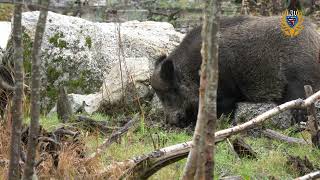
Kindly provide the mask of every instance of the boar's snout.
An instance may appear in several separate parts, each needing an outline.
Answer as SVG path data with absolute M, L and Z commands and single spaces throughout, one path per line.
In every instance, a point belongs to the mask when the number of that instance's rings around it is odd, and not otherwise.
M 181 112 L 173 112 L 167 115 L 170 116 L 165 119 L 167 119 L 167 123 L 168 123 L 173 126 L 181 127 L 185 127 L 186 125 L 185 117 L 186 119 L 185 113 Z
M 191 106 L 189 106 L 189 107 L 185 109 L 183 107 L 181 110 L 173 111 L 167 114 L 167 123 L 171 124 L 170 125 L 182 128 L 186 127 L 190 125 L 193 126 L 195 125 L 195 121 L 197 114 L 197 107 Z

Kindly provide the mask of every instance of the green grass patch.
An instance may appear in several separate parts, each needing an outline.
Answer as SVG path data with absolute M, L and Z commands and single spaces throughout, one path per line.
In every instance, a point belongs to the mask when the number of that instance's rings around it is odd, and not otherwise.
M 239 175 L 246 179 L 268 179 L 272 178 L 283 179 L 291 179 L 299 176 L 295 170 L 287 164 L 287 156 L 290 155 L 303 157 L 306 156 L 312 162 L 315 167 L 320 167 L 320 151 L 309 146 L 291 145 L 281 142 L 264 138 L 244 137 L 245 141 L 250 145 L 257 154 L 258 158 L 254 159 L 244 158 L 238 160 L 230 149 L 230 147 L 226 141 L 220 143 L 216 146 L 215 161 L 215 179 L 225 176 Z M 157 149 L 168 146 L 192 140 L 192 135 L 182 130 L 174 131 L 172 130 L 168 131 L 158 127 L 148 127 L 147 125 L 144 133 L 140 128 L 134 131 L 130 131 L 121 138 L 118 142 L 111 145 L 104 154 L 101 159 L 104 165 L 106 166 L 114 162 L 120 162 L 142 154 L 147 154 Z M 162 169 L 152 176 L 150 179 L 180 179 L 187 159 L 183 159 Z M 106 137 L 102 137 L 99 133 L 93 133 L 89 134 L 84 132 L 83 134 L 89 154 L 96 151 L 97 147 L 101 144 Z M 48 130 L 52 130 L 60 124 L 55 114 L 45 118 L 41 117 L 41 125 Z M 103 114 L 95 114 L 90 117 L 99 121 L 107 121 L 113 124 L 117 119 L 121 119 L 122 115 L 119 117 L 104 116 Z M 293 132 L 289 129 L 282 132 L 284 134 L 289 134 L 296 137 L 310 138 L 306 133 L 291 134 Z

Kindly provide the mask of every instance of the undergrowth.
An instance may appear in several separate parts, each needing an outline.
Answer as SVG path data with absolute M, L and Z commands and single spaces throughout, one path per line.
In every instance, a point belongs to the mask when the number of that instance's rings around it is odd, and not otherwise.
M 64 147 L 60 156 L 61 162 L 57 168 L 52 167 L 52 159 L 49 158 L 41 164 L 38 175 L 44 178 L 69 179 L 88 177 L 98 173 L 110 165 L 117 163 L 122 162 L 133 157 L 151 152 L 156 149 L 192 140 L 192 134 L 184 130 L 170 130 L 154 125 L 147 125 L 144 133 L 139 129 L 132 131 L 126 134 L 118 141 L 109 147 L 101 157 L 93 162 L 87 163 L 83 163 L 79 155 L 75 153 L 77 148 L 83 148 L 86 156 L 96 151 L 105 138 L 101 134 L 93 132 L 89 133 L 85 131 L 81 132 L 81 142 L 84 144 L 80 146 L 70 144 Z M 241 135 L 257 154 L 258 159 L 251 159 L 247 158 L 239 159 L 233 154 L 228 143 L 224 141 L 217 144 L 215 156 L 215 179 L 226 176 L 239 175 L 246 179 L 291 179 L 299 176 L 296 170 L 287 164 L 287 155 L 301 156 L 303 159 L 305 155 L 312 163 L 316 167 L 320 167 L 320 151 L 310 146 L 290 145 L 282 142 L 261 137 L 257 138 Z M 181 177 L 186 160 L 185 159 L 172 164 L 162 169 L 152 176 L 150 179 L 178 179 Z M 8 159 L 9 141 L 9 128 L 1 128 L 0 137 L 1 141 L 0 146 L 0 158 Z M 40 122 L 44 129 L 51 131 L 61 125 L 55 115 L 47 117 L 42 117 Z M 90 117 L 100 121 L 107 121 L 112 125 L 117 117 L 104 116 L 100 114 L 95 114 Z M 301 138 L 309 138 L 307 133 L 292 134 L 290 130 L 286 130 L 281 133 Z M 1 164 L 0 169 L 0 175 L 5 178 L 6 170 Z M 116 176 L 120 175 L 124 170 L 118 169 L 110 173 Z

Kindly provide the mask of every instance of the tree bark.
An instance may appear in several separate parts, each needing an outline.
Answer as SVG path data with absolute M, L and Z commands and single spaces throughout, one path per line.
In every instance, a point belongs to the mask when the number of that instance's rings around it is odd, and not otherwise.
M 31 89 L 31 118 L 29 134 L 27 152 L 27 159 L 23 175 L 23 179 L 28 180 L 32 179 L 34 173 L 35 159 L 37 143 L 39 131 L 40 104 L 40 88 L 41 84 L 40 65 L 41 62 L 40 57 L 40 52 L 43 36 L 45 29 L 47 17 L 48 13 L 47 8 L 41 8 L 39 18 L 36 29 L 35 38 L 33 46 L 32 57 L 32 67 L 31 82 L 32 80 Z M 48 7 L 49 3 L 49 0 L 41 0 L 41 4 Z
M 213 179 L 214 175 L 214 155 L 215 135 L 215 131 L 217 119 L 217 99 L 218 77 L 218 71 L 219 73 L 218 64 L 218 48 L 219 50 L 218 41 L 218 35 L 220 19 L 220 4 L 218 0 L 211 0 L 207 11 L 208 30 L 203 32 L 207 38 L 208 49 L 207 54 L 208 58 L 207 67 L 207 87 L 205 93 L 205 108 L 206 122 L 204 130 L 204 154 L 201 158 L 205 158 L 200 161 L 205 168 L 205 179 Z
M 216 97 L 218 82 L 218 38 L 217 36 L 219 28 L 219 2 L 216 0 L 207 0 L 205 3 L 204 19 L 202 31 L 202 47 L 201 51 L 202 57 L 201 76 L 199 94 L 199 110 L 196 127 L 193 138 L 193 143 L 184 171 L 183 179 L 213 179 L 214 153 L 214 133 L 216 118 Z
M 13 37 L 14 57 L 15 61 L 14 62 L 14 67 L 16 83 L 15 84 L 16 87 L 14 92 L 13 103 L 13 111 L 11 131 L 10 159 L 8 176 L 9 180 L 16 180 L 20 179 L 20 168 L 19 164 L 21 147 L 21 129 L 23 110 L 22 111 L 23 89 L 23 80 L 24 76 L 23 71 L 23 59 L 22 36 L 22 28 L 21 24 L 22 14 L 22 4 L 16 4 L 14 9 L 13 26 Z M 16 2 L 21 3 L 21 0 L 17 0 Z

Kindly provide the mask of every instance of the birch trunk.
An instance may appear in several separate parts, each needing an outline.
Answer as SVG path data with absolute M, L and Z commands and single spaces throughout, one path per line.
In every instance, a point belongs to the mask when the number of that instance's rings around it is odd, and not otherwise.
M 41 8 L 39 18 L 36 29 L 35 37 L 32 54 L 32 67 L 31 82 L 32 80 L 31 89 L 31 118 L 29 134 L 27 152 L 27 159 L 23 175 L 23 179 L 27 180 L 31 180 L 33 176 L 34 172 L 35 159 L 37 143 L 39 130 L 40 104 L 40 83 L 41 78 L 40 71 L 40 52 L 43 36 L 45 30 L 47 15 L 48 13 L 47 8 Z M 42 0 L 40 3 L 46 7 L 49 5 L 49 0 Z
M 217 35 L 219 27 L 219 4 L 217 0 L 207 0 L 205 4 L 204 21 L 202 31 L 202 48 L 201 52 L 202 56 L 201 74 L 199 94 L 199 108 L 197 122 L 190 152 L 184 171 L 183 179 L 213 179 L 213 167 L 214 163 L 213 159 L 214 141 L 214 131 L 216 119 L 216 94 L 218 78 L 218 42 Z
M 12 106 L 13 111 L 11 131 L 10 159 L 8 177 L 9 180 L 16 180 L 20 179 L 20 168 L 19 164 L 21 147 L 21 132 L 22 116 L 23 112 L 22 108 L 23 92 L 23 80 L 24 76 L 23 71 L 23 59 L 22 36 L 22 28 L 21 24 L 22 14 L 22 4 L 16 4 L 14 9 L 13 26 L 13 36 L 14 58 L 14 62 L 15 80 L 16 80 L 15 84 L 15 88 L 13 100 L 13 108 Z M 21 3 L 21 0 L 17 0 L 16 2 Z

